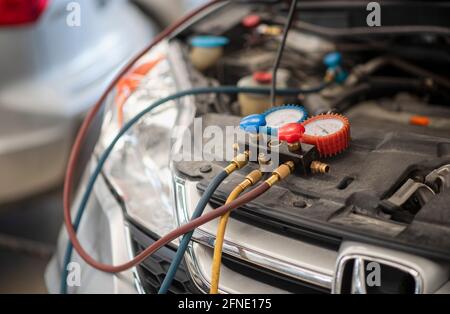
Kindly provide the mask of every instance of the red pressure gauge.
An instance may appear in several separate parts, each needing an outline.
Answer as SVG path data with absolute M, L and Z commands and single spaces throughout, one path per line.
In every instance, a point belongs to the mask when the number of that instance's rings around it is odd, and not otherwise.
M 349 147 L 350 143 L 350 124 L 347 118 L 338 114 L 323 114 L 311 118 L 304 122 L 305 132 L 302 139 L 302 142 L 316 146 L 322 158 L 323 157 L 330 157 L 340 153 Z

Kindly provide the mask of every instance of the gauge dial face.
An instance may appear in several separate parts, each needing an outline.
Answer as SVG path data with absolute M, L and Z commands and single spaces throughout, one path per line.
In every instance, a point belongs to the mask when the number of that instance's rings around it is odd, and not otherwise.
M 312 121 L 305 126 L 305 134 L 312 136 L 320 137 L 327 136 L 334 134 L 340 131 L 344 126 L 344 122 L 338 119 L 328 118 L 324 119 Z
M 285 125 L 292 123 L 296 123 L 303 120 L 305 117 L 305 113 L 301 110 L 290 108 L 282 109 L 269 113 L 266 117 L 266 126 L 272 128 L 277 129 Z
M 317 149 L 322 157 L 330 157 L 340 153 L 349 147 L 351 138 L 350 135 L 351 133 L 349 120 L 344 116 L 332 113 L 313 117 L 303 123 L 305 130 L 302 140 L 305 143 L 316 146 Z

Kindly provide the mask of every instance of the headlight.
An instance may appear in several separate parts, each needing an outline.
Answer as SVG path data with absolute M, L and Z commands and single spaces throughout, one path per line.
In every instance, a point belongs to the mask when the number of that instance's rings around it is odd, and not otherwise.
M 176 128 L 182 121 L 186 121 L 186 115 L 193 117 L 194 112 L 177 102 L 172 101 L 158 108 L 139 121 L 119 142 L 106 163 L 103 172 L 106 177 L 122 197 L 128 214 L 135 221 L 157 235 L 162 236 L 174 229 L 176 221 L 173 203 L 172 188 L 172 177 L 170 167 L 171 150 L 177 136 L 173 134 L 175 130 L 179 131 L 183 128 Z M 175 81 L 171 71 L 169 60 L 169 46 L 167 42 L 163 42 L 150 51 L 117 86 L 114 92 L 109 96 L 105 110 L 102 130 L 97 149 L 100 154 L 114 137 L 120 128 L 121 121 L 126 121 L 157 100 L 175 92 Z M 147 74 L 143 73 L 151 68 Z

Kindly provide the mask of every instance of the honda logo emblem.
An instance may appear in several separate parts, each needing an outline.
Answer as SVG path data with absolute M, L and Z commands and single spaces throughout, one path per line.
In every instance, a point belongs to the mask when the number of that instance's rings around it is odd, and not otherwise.
M 402 265 L 378 258 L 360 255 L 342 256 L 338 262 L 332 289 L 332 292 L 336 294 L 343 294 L 347 293 L 356 294 L 367 294 L 369 288 L 377 287 L 381 287 L 383 279 L 382 276 L 382 266 L 385 265 L 397 269 L 410 275 L 414 278 L 416 284 L 414 293 L 422 293 L 422 286 L 420 277 L 416 271 Z

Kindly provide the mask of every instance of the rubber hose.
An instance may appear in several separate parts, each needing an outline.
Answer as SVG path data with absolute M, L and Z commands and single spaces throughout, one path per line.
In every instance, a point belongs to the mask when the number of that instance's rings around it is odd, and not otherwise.
M 193 231 L 192 231 L 184 235 L 177 250 L 176 254 L 171 264 L 164 280 L 157 294 L 166 294 L 169 289 L 176 274 L 179 266 L 183 259 L 185 253 L 193 235 Z M 191 221 L 201 216 L 205 208 L 215 191 L 222 182 L 227 178 L 229 174 L 224 170 L 215 177 L 213 179 L 209 184 L 198 203 L 192 216 Z

